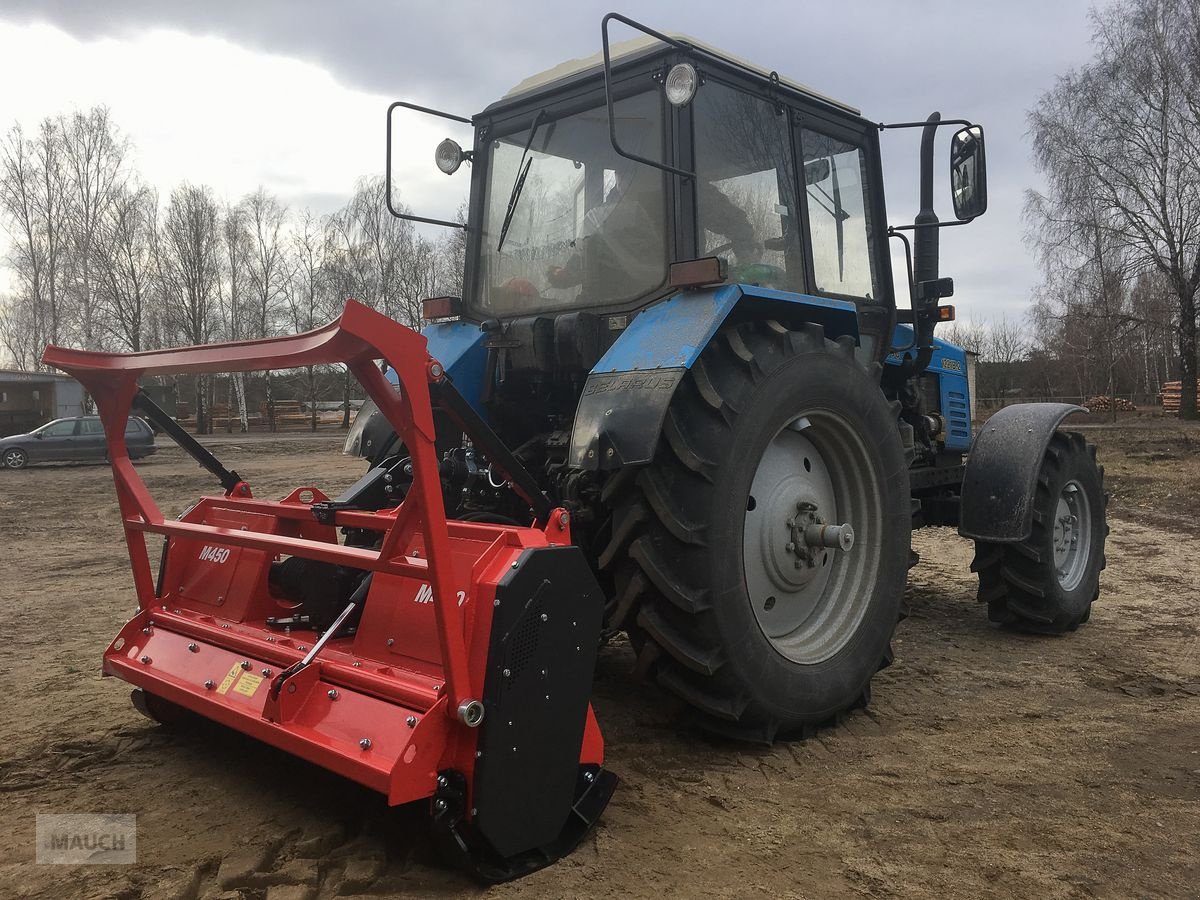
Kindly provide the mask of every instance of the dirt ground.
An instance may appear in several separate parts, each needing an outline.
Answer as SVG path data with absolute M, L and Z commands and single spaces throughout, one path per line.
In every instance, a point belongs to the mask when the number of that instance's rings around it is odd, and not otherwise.
M 524 880 L 485 891 L 436 862 L 416 809 L 388 810 L 380 796 L 212 724 L 172 734 L 135 713 L 123 683 L 98 676 L 100 654 L 134 606 L 111 478 L 101 466 L 52 467 L 0 475 L 0 896 L 285 898 L 336 895 L 698 897 L 1200 897 L 1200 648 L 1196 620 L 1200 583 L 1200 433 L 1174 423 L 1136 424 L 1089 429 L 1110 475 L 1112 528 L 1102 595 L 1089 624 L 1064 639 L 1035 638 L 994 630 L 975 601 L 970 547 L 948 529 L 926 531 L 915 538 L 923 559 L 910 578 L 912 615 L 897 629 L 896 664 L 876 677 L 873 705 L 813 739 L 761 749 L 712 741 L 684 727 L 678 705 L 655 688 L 634 682 L 629 648 L 617 643 L 602 651 L 594 697 L 612 768 L 623 781 L 595 833 L 570 858 Z M 138 828 L 137 866 L 36 866 L 34 816 L 38 812 L 136 812 Z M 328 439 L 226 441 L 218 452 L 266 497 L 305 483 L 338 489 L 361 472 Z M 175 450 L 142 463 L 142 473 L 166 511 L 179 511 L 212 481 Z

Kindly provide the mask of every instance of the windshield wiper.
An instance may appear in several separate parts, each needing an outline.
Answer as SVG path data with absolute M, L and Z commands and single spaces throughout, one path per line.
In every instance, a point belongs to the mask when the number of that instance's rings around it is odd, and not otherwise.
M 499 253 L 504 243 L 527 175 L 532 162 L 532 158 L 527 158 L 530 148 L 539 128 L 545 113 L 544 108 L 537 113 L 530 128 L 530 132 L 523 150 L 509 198 L 496 249 Z

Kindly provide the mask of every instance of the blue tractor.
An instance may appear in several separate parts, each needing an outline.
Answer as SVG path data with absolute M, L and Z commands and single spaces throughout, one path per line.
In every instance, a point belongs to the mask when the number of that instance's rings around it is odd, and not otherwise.
M 972 433 L 968 359 L 963 350 L 933 336 L 936 323 L 953 319 L 952 280 L 939 275 L 938 229 L 979 217 L 988 205 L 983 127 L 933 114 L 925 121 L 877 125 L 852 107 L 690 38 L 664 34 L 612 13 L 603 20 L 602 53 L 534 75 L 471 119 L 399 102 L 388 109 L 389 187 L 394 112 L 401 108 L 473 125 L 470 150 L 448 139 L 435 149 L 443 173 L 470 172 L 470 204 L 465 224 L 391 211 L 402 218 L 464 229 L 466 256 L 462 296 L 426 300 L 424 336 L 456 388 L 444 397 L 438 437 L 446 512 L 455 519 L 524 524 L 543 502 L 571 511 L 571 530 L 604 590 L 604 635 L 627 634 L 642 674 L 686 702 L 704 728 L 755 742 L 803 733 L 869 701 L 872 675 L 892 662 L 891 638 L 902 611 L 914 527 L 953 526 L 975 543 L 979 593 L 992 621 L 1033 632 L 1064 633 L 1087 621 L 1104 563 L 1105 493 L 1093 446 L 1059 426 L 1080 407 L 1047 403 L 1010 406 Z M 920 210 L 913 224 L 887 226 L 879 135 L 894 128 L 921 131 Z M 412 465 L 390 426 L 369 404 L 356 418 L 346 449 L 371 461 L 378 506 L 402 497 Z M 941 223 L 934 210 L 935 136 L 952 124 L 948 167 L 955 220 Z M 907 259 L 908 308 L 897 304 L 888 245 L 892 238 L 903 241 Z M 636 40 L 610 46 L 609 27 L 614 20 L 643 33 Z M 461 423 L 476 423 L 467 442 Z

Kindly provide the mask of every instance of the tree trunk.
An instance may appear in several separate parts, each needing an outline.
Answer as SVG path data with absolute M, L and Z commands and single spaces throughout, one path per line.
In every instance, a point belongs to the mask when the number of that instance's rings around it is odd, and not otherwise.
M 308 390 L 308 396 L 310 415 L 311 431 L 316 433 L 318 425 L 318 414 L 316 404 L 316 387 L 314 366 L 307 367 Z
M 1180 419 L 1198 419 L 1197 410 L 1197 331 L 1195 294 L 1194 290 L 1180 292 L 1180 336 L 1179 341 L 1181 386 Z
M 206 433 L 206 415 L 204 389 L 204 376 L 197 374 L 195 378 L 196 431 L 197 436 Z
M 272 387 L 271 373 L 269 369 L 265 374 L 265 399 L 268 419 L 268 428 L 271 433 L 276 432 L 275 410 Z
M 244 374 L 241 372 L 236 372 L 233 377 L 236 394 L 237 404 L 239 419 L 239 429 L 240 433 L 246 433 L 248 430 L 248 420 L 244 382 Z

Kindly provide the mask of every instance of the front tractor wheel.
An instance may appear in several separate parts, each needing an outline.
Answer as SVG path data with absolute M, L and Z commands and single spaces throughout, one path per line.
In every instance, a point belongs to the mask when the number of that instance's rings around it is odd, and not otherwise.
M 1107 496 L 1103 486 L 1103 468 L 1096 464 L 1095 450 L 1079 433 L 1059 432 L 1054 435 L 1043 457 L 1035 486 L 1031 533 L 1025 540 L 1013 543 L 976 542 L 976 556 L 971 569 L 979 574 L 979 600 L 988 604 L 989 620 L 1030 632 L 1057 634 L 1074 630 L 1089 619 L 1092 604 L 1098 596 L 1100 572 L 1105 566 L 1104 545 L 1108 530 L 1106 519 Z
M 891 660 L 890 642 L 905 584 L 911 525 L 906 459 L 893 410 L 879 390 L 877 370 L 868 371 L 855 361 L 853 340 L 828 341 L 816 324 L 790 330 L 772 321 L 726 326 L 689 371 L 671 403 L 654 463 L 641 470 L 615 476 L 613 540 L 600 562 L 617 570 L 618 602 L 644 670 L 696 709 L 706 727 L 737 737 L 764 741 L 832 720 L 838 712 L 867 702 L 872 675 Z

